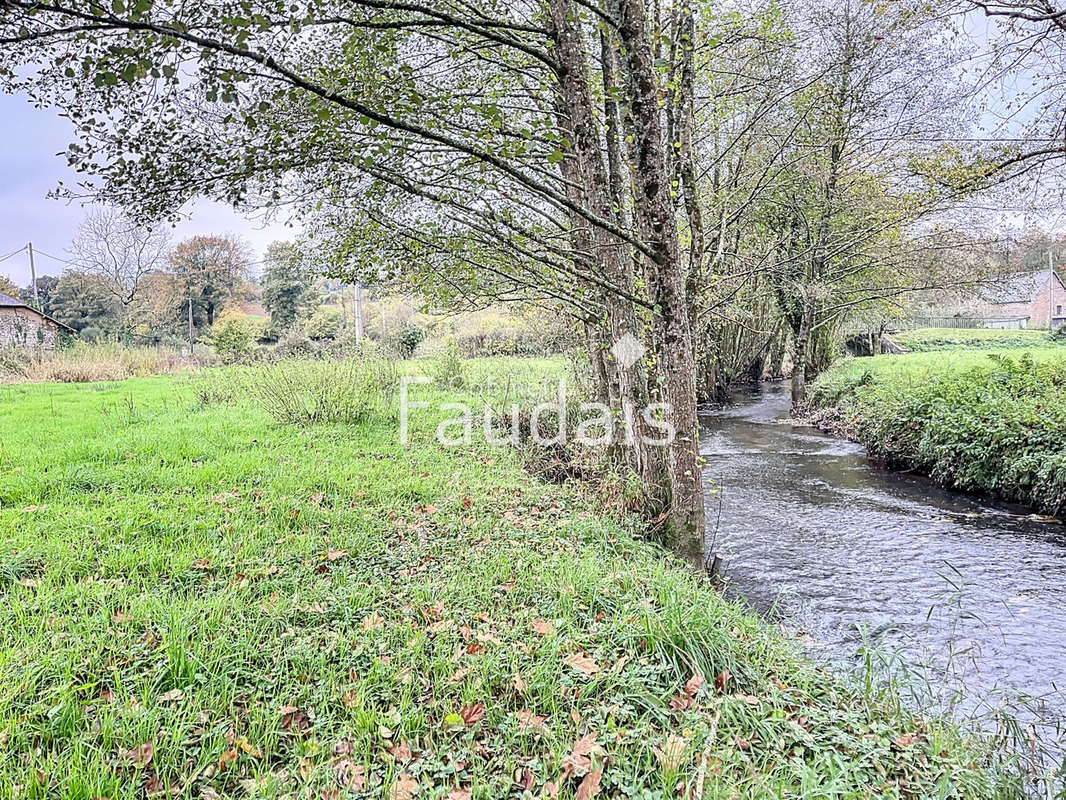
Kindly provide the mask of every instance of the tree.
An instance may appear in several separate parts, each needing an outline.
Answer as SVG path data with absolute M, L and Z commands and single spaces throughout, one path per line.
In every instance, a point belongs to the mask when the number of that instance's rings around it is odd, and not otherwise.
M 136 323 L 135 316 L 137 305 L 142 298 L 142 286 L 147 276 L 164 268 L 169 247 L 169 237 L 165 231 L 137 224 L 121 209 L 114 207 L 90 208 L 71 247 L 75 270 L 86 274 L 98 276 L 117 302 L 120 310 L 120 327 L 125 335 Z
M 288 200 L 308 209 L 327 199 L 368 210 L 382 230 L 432 254 L 445 285 L 483 276 L 513 297 L 519 290 L 563 303 L 587 328 L 602 392 L 619 410 L 657 399 L 668 405 L 677 434 L 662 450 L 646 446 L 642 420 L 627 456 L 651 493 L 661 498 L 667 537 L 693 564 L 702 562 L 704 524 L 692 330 L 671 183 L 665 72 L 660 70 L 662 23 L 641 0 L 619 0 L 593 10 L 569 0 L 483 13 L 453 0 L 411 3 L 395 8 L 375 2 L 319 0 L 259 8 L 252 15 L 241 1 L 101 5 L 93 0 L 67 0 L 43 6 L 32 0 L 3 0 L 0 25 L 5 83 L 65 109 L 83 137 L 68 153 L 75 166 L 104 176 L 97 191 L 148 216 L 169 214 L 195 194 L 210 194 L 239 204 Z M 645 334 L 651 352 L 646 362 L 619 364 L 608 347 L 613 341 Z M 681 56 L 693 46 L 694 8 L 679 8 L 670 24 Z
M 19 298 L 20 294 L 19 290 L 11 279 L 11 278 L 5 275 L 0 275 L 0 291 L 8 295 L 17 299 Z
M 88 329 L 93 329 L 96 336 L 117 336 L 122 332 L 123 318 L 122 307 L 105 278 L 100 275 L 68 270 L 59 279 L 51 299 L 51 316 L 80 333 Z
M 291 329 L 298 318 L 307 312 L 313 289 L 313 273 L 305 266 L 293 244 L 286 242 L 274 242 L 266 249 L 264 269 L 260 281 L 263 303 L 271 316 L 271 326 L 275 334 Z
M 169 270 L 172 280 L 177 319 L 198 330 L 212 326 L 225 304 L 240 294 L 249 271 L 252 258 L 248 248 L 238 237 L 227 236 L 196 236 L 177 244 L 169 258 Z
M 40 309 L 44 314 L 52 315 L 51 304 L 51 298 L 59 282 L 59 277 L 52 275 L 44 275 L 36 278 L 36 292 L 32 283 L 20 291 L 22 296 L 31 298 L 34 303 L 39 299 Z

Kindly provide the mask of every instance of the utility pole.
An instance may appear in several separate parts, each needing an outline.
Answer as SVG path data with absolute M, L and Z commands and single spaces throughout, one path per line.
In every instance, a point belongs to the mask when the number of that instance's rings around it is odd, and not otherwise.
M 356 341 L 361 341 L 364 335 L 363 302 L 363 288 L 360 283 L 356 283 L 354 295 L 354 320 Z
M 1048 285 L 1048 327 L 1049 331 L 1053 329 L 1054 313 L 1054 301 L 1056 278 L 1053 259 L 1053 253 L 1049 248 L 1048 255 L 1049 276 Z
M 39 296 L 35 267 L 34 254 L 32 242 L 28 242 L 27 247 L 31 277 L 31 285 L 33 290 L 35 306 L 40 310 L 41 306 Z

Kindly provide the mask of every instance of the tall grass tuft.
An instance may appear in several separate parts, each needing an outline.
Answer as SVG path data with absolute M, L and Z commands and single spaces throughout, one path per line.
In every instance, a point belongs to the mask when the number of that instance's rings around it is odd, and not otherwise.
M 202 406 L 247 401 L 263 410 L 277 423 L 304 426 L 325 423 L 357 424 L 377 416 L 388 414 L 392 407 L 398 382 L 398 373 L 393 363 L 381 356 L 366 354 L 358 358 L 339 361 L 288 360 L 249 368 L 214 372 L 198 382 L 194 392 Z
M 207 363 L 200 355 L 190 357 L 175 349 L 162 347 L 129 347 L 112 343 L 91 343 L 78 342 L 70 347 L 53 351 L 30 352 L 11 348 L 0 348 L 0 383 L 24 383 L 47 382 L 74 383 L 121 380 L 157 374 L 169 374 Z

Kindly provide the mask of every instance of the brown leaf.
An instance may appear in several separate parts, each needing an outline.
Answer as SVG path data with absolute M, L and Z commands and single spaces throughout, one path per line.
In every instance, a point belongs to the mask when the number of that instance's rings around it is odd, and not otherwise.
M 389 790 L 389 800 L 412 800 L 418 789 L 418 785 L 415 779 L 409 774 L 403 773 L 398 777 Z
M 512 680 L 515 690 L 520 694 L 524 694 L 526 690 L 527 686 L 524 680 L 518 672 L 516 672 Z
M 471 800 L 472 796 L 472 791 L 469 789 L 456 788 L 456 789 L 451 790 L 447 796 L 447 800 Z
M 576 800 L 590 800 L 598 794 L 600 790 L 601 770 L 595 770 L 589 772 L 582 781 L 575 796 Z
M 239 755 L 236 749 L 231 748 L 223 752 L 218 761 L 218 770 L 223 771 L 227 769 L 228 764 L 238 759 Z
M 348 550 L 335 549 L 327 551 L 326 560 L 332 561 L 336 561 L 345 557 L 348 555 Z
M 376 610 L 373 611 L 362 620 L 361 626 L 364 631 L 369 631 L 384 626 L 384 620 Z
M 719 692 L 723 692 L 728 682 L 732 677 L 731 673 L 728 669 L 724 669 L 715 679 L 715 685 Z
M 552 800 L 556 800 L 558 798 L 559 790 L 559 786 L 555 782 L 549 781 L 544 784 L 544 795 Z
M 120 751 L 122 756 L 137 766 L 143 767 L 148 765 L 152 760 L 154 752 L 154 741 L 149 741 L 129 750 Z
M 356 792 L 362 791 L 365 784 L 365 769 L 362 764 L 358 764 L 348 757 L 344 756 L 336 760 L 333 764 L 334 773 L 338 783 L 343 787 Z
M 173 689 L 163 694 L 162 694 L 157 697 L 157 702 L 162 703 L 176 702 L 179 701 L 185 697 L 185 693 L 180 689 Z
M 555 634 L 554 621 L 538 619 L 534 619 L 531 623 L 531 627 L 534 632 L 542 636 L 549 636 Z
M 913 734 L 905 733 L 894 738 L 894 743 L 901 748 L 907 747 L 914 743 L 917 737 Z
M 533 730 L 538 731 L 547 732 L 544 716 L 536 715 L 531 711 L 527 710 L 521 710 L 514 713 L 519 724 L 518 727 L 519 731 Z
M 588 676 L 590 676 L 600 671 L 600 668 L 594 659 L 583 653 L 576 653 L 567 657 L 564 661 L 575 670 L 579 671 Z
M 467 676 L 471 672 L 471 668 L 467 667 L 458 669 L 449 679 L 449 683 L 456 684 L 462 682 Z
M 389 751 L 394 758 L 398 761 L 406 762 L 411 760 L 413 756 L 412 752 L 404 739 L 400 740 L 399 744 L 393 746 Z
M 472 726 L 481 720 L 485 715 L 485 707 L 483 703 L 479 702 L 471 706 L 465 706 L 460 709 L 459 715 L 468 727 Z
M 690 697 L 695 697 L 699 690 L 703 685 L 705 681 L 703 676 L 697 673 L 693 675 L 685 685 L 685 692 Z
M 309 718 L 305 712 L 293 706 L 283 706 L 279 711 L 281 718 L 281 729 L 306 736 L 311 731 L 311 723 Z

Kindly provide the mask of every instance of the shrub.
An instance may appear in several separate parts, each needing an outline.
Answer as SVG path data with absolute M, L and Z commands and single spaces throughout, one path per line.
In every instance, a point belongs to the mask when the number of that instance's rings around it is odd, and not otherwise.
M 90 343 L 96 343 L 101 341 L 104 335 L 102 330 L 100 328 L 93 326 L 88 326 L 82 328 L 78 335 L 82 341 Z
M 227 310 L 223 312 L 213 326 L 211 334 L 211 343 L 216 354 L 226 363 L 233 363 L 246 357 L 252 352 L 257 336 L 255 323 L 249 316 L 238 311 Z
M 1028 352 L 1019 358 L 993 354 L 977 365 L 952 370 L 948 358 L 921 372 L 881 371 L 867 374 L 837 393 L 825 387 L 846 385 L 836 373 L 846 371 L 846 364 L 821 377 L 811 396 L 812 402 L 848 418 L 848 427 L 874 457 L 890 466 L 920 471 L 947 487 L 1026 504 L 1054 516 L 1066 510 L 1066 373 L 1066 358 L 1056 358 L 1038 363 Z
M 308 337 L 315 340 L 335 338 L 343 327 L 344 321 L 344 315 L 340 308 L 330 306 L 320 306 L 305 324 L 305 332 Z
M 314 354 L 316 349 L 314 344 L 308 336 L 301 330 L 296 327 L 280 335 L 275 352 L 280 358 L 305 358 Z
M 459 389 L 464 385 L 465 381 L 463 370 L 463 362 L 458 345 L 454 339 L 449 339 L 443 351 L 433 359 L 432 367 L 433 377 L 437 386 L 443 389 Z
M 426 338 L 426 333 L 424 329 L 416 325 L 408 323 L 397 333 L 394 339 L 394 345 L 401 358 L 407 359 L 413 356 L 417 348 Z
M 237 394 L 245 396 L 265 411 L 278 423 L 300 425 L 327 423 L 356 424 L 390 409 L 398 380 L 397 373 L 392 363 L 383 358 L 365 357 L 344 361 L 287 361 L 256 367 L 232 376 Z

